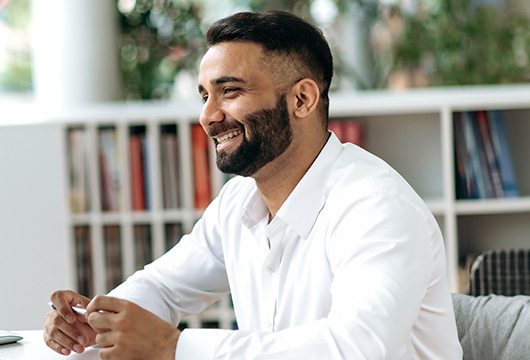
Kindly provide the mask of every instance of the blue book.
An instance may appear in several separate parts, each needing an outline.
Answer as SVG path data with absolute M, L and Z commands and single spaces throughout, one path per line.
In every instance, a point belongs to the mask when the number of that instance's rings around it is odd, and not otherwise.
M 498 110 L 493 110 L 488 112 L 488 119 L 491 135 L 491 139 L 500 174 L 503 189 L 505 197 L 519 197 L 519 192 L 510 150 L 506 134 L 502 112 Z
M 488 193 L 486 185 L 486 181 L 481 163 L 479 146 L 473 124 L 473 116 L 472 112 L 463 112 L 462 116 L 464 140 L 466 146 L 465 150 L 469 159 L 469 162 L 471 174 L 477 189 L 477 196 L 471 198 L 488 199 Z

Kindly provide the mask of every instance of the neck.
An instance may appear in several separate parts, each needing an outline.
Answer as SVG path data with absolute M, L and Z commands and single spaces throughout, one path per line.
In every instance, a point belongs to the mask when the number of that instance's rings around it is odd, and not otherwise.
M 253 177 L 259 190 L 262 195 L 270 213 L 269 222 L 273 219 L 278 211 L 318 156 L 325 144 L 330 134 L 326 132 L 325 136 L 312 139 L 305 138 L 301 146 L 292 146 L 284 153 L 276 159 L 259 170 Z

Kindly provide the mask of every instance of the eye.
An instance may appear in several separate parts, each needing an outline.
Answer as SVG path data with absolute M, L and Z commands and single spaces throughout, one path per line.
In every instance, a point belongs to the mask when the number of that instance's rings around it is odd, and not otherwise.
M 239 90 L 240 90 L 239 88 L 229 87 L 225 88 L 224 87 L 223 91 L 225 95 L 230 95 L 238 91 Z
M 208 98 L 208 94 L 204 94 L 202 95 L 201 96 L 202 102 L 205 103 L 207 102 Z

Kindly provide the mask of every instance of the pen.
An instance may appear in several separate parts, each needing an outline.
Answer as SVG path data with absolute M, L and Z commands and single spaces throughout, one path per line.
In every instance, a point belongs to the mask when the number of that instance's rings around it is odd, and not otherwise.
M 71 306 L 71 309 L 76 313 L 81 315 L 86 316 L 86 309 L 73 306 Z M 57 310 L 56 306 L 52 303 L 50 302 L 48 303 L 53 309 Z

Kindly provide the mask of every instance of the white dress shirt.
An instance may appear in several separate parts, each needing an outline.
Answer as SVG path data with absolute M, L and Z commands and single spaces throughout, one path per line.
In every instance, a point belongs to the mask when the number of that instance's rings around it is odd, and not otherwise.
M 353 144 L 343 144 L 332 134 L 321 153 L 270 223 L 268 210 L 252 178 L 237 177 L 229 181 L 207 209 L 190 234 L 183 237 L 179 244 L 155 262 L 135 274 L 110 294 L 133 301 L 168 321 L 177 324 L 185 315 L 199 312 L 231 291 L 239 330 L 209 329 L 185 329 L 180 336 L 176 351 L 176 360 L 194 359 L 327 359 L 462 359 L 462 351 L 458 339 L 449 287 L 447 282 L 444 244 L 438 225 L 425 204 L 400 175 L 380 159 Z

